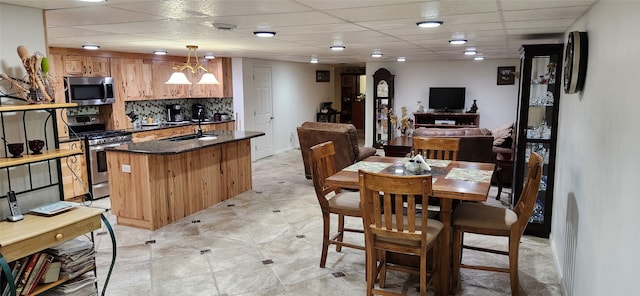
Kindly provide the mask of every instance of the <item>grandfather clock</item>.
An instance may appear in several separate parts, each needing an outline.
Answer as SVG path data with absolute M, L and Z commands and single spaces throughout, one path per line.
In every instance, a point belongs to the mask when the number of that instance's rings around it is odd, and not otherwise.
M 374 93 L 374 122 L 373 129 L 374 137 L 373 146 L 376 148 L 381 148 L 391 140 L 394 134 L 395 126 L 392 125 L 389 115 L 392 110 L 395 114 L 394 105 L 394 76 L 386 68 L 380 68 L 373 75 L 374 87 L 373 91 Z

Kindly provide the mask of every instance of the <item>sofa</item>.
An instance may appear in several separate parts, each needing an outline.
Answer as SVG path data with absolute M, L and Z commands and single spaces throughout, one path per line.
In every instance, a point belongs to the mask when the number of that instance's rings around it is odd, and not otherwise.
M 456 137 L 460 138 L 460 144 L 457 159 L 463 161 L 486 162 L 493 162 L 493 154 L 492 150 L 494 139 L 490 130 L 483 128 L 427 128 L 421 127 L 413 130 L 413 137 Z
M 311 179 L 311 173 L 309 159 L 309 149 L 313 146 L 317 144 L 329 141 L 333 141 L 336 152 L 335 159 L 335 166 L 336 170 L 340 170 L 356 162 L 376 154 L 377 150 L 372 147 L 358 147 L 357 131 L 354 125 L 350 124 L 318 122 L 304 122 L 300 127 L 296 127 L 305 170 L 305 175 L 307 179 Z

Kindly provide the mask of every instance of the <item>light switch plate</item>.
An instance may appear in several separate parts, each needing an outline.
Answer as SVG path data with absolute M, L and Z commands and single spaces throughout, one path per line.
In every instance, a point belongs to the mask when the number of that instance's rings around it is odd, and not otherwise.
M 121 171 L 127 173 L 131 173 L 131 166 L 129 165 L 123 165 L 125 164 L 121 165 Z

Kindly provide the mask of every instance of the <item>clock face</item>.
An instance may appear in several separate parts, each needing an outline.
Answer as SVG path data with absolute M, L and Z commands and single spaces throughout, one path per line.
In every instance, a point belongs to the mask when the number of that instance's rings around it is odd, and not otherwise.
M 586 74 L 587 58 L 587 33 L 575 31 L 569 33 L 565 53 L 563 75 L 565 93 L 571 94 L 580 91 L 583 87 Z

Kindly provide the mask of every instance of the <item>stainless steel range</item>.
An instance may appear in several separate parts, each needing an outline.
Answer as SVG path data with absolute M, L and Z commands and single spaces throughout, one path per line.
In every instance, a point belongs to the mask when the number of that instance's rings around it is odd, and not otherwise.
M 132 132 L 116 130 L 105 130 L 105 124 L 97 116 L 91 115 L 89 116 L 79 116 L 69 117 L 68 122 L 70 129 L 70 137 L 76 137 L 85 140 L 85 147 L 88 147 L 87 159 L 87 163 L 89 175 L 90 192 L 93 200 L 109 196 L 108 175 L 106 153 L 105 148 L 112 147 L 132 142 Z

